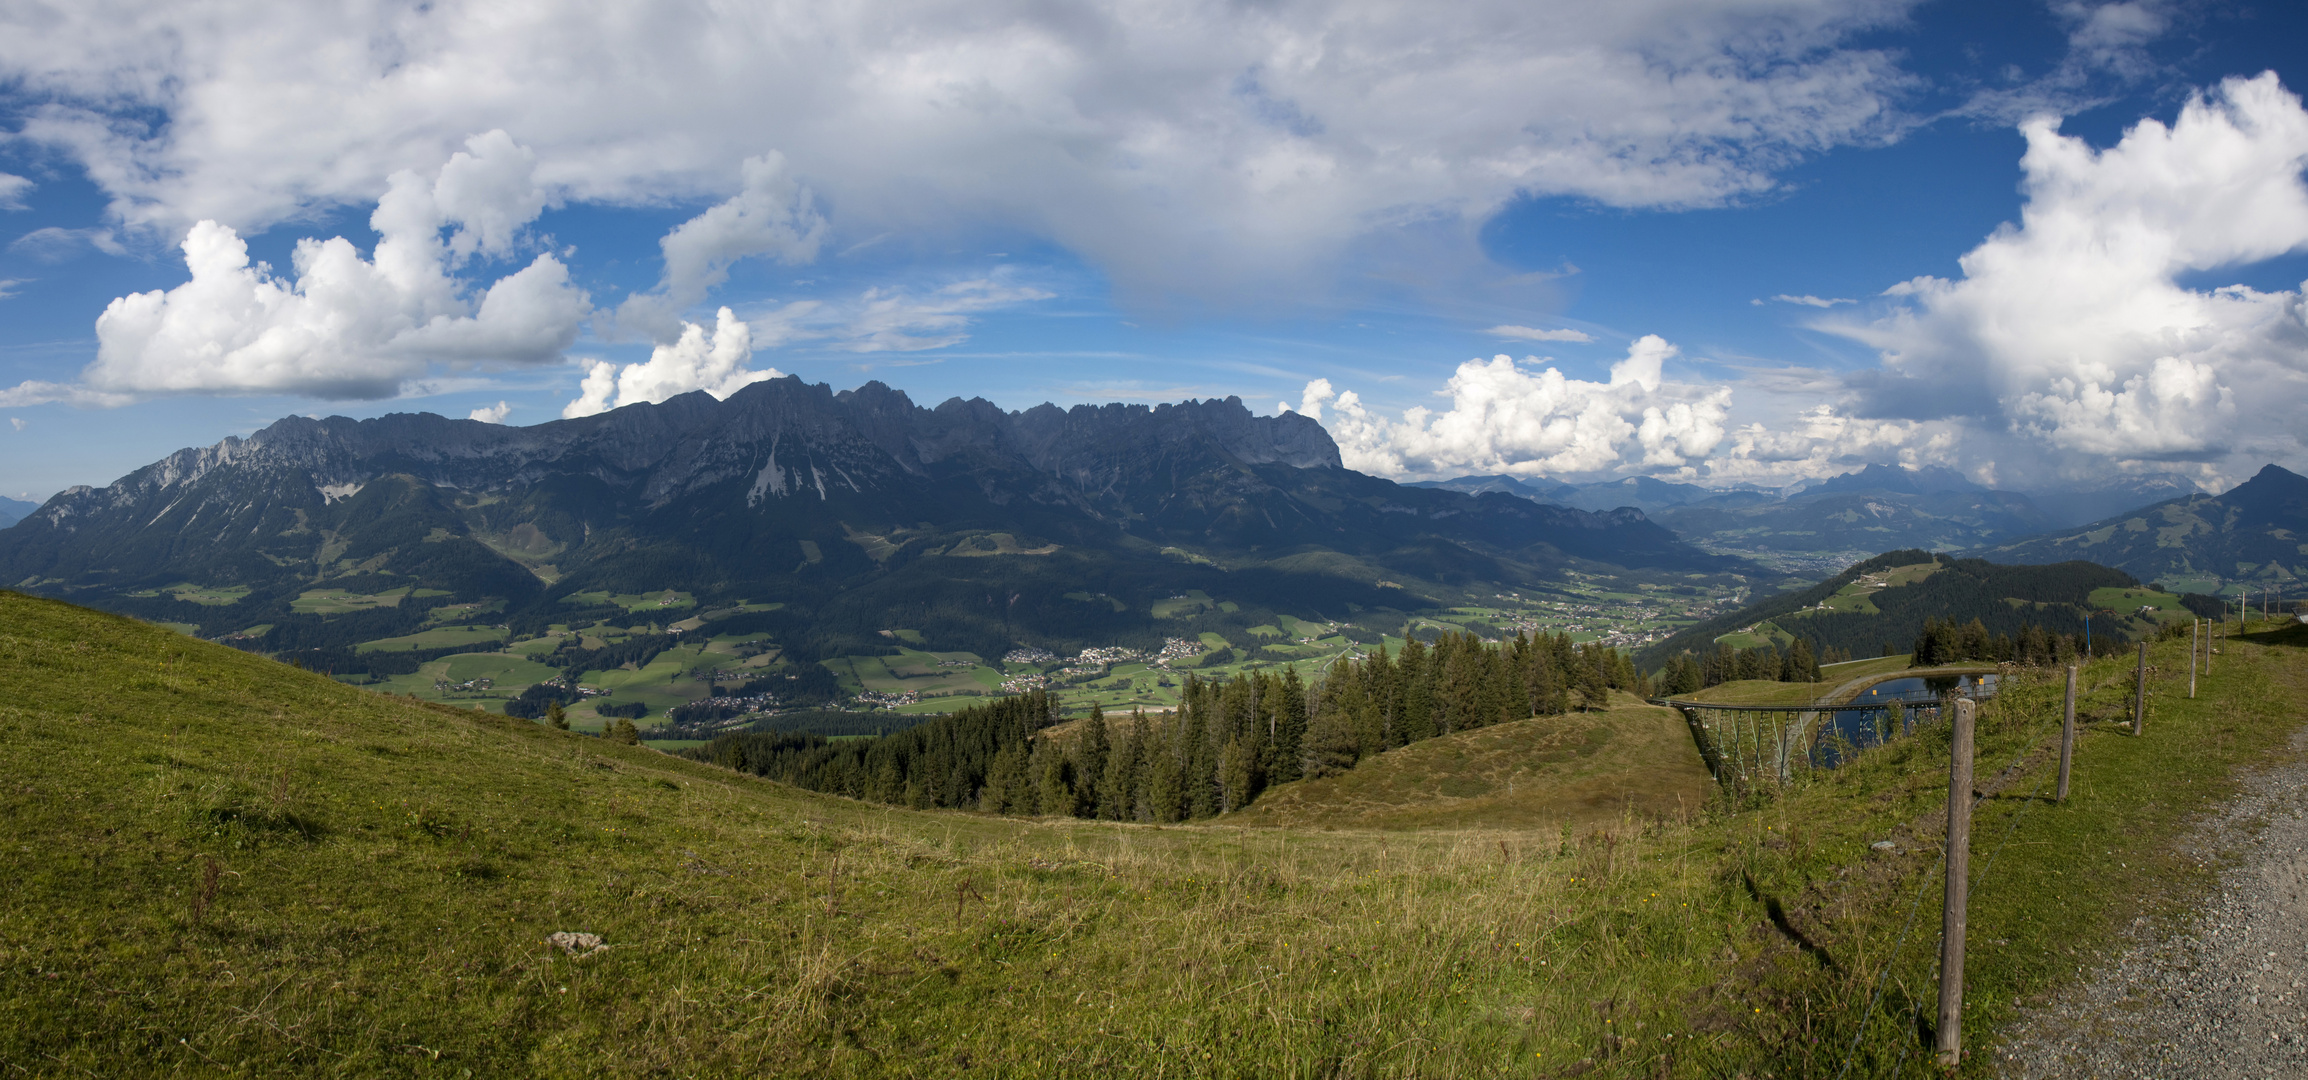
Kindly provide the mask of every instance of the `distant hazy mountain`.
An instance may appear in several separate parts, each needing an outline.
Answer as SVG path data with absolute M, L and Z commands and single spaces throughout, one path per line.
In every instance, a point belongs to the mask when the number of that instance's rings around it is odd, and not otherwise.
M 1980 554 L 2000 561 L 2034 563 L 2084 559 L 2125 570 L 2137 577 L 2187 591 L 2211 592 L 2223 585 L 2297 581 L 2308 572 L 2308 479 L 2270 463 L 2250 480 L 2221 495 L 2191 494 L 2073 528 L 1985 548 Z
M 1562 505 L 1570 505 L 1564 500 L 1577 494 L 1576 486 L 1542 477 L 1522 478 L 1505 475 L 1468 475 L 1447 480 L 1410 482 L 1404 486 L 1450 490 L 1469 494 L 1502 493 Z
M 1691 542 L 1713 549 L 1766 555 L 1820 556 L 1908 549 L 1951 551 L 1985 547 L 2075 525 L 2193 492 L 2186 482 L 2167 478 L 2126 478 L 2088 489 L 2030 493 L 1987 489 L 1949 468 L 1874 464 L 1857 471 L 1812 483 L 1787 496 L 1751 489 L 1719 489 L 1642 477 L 1580 485 L 1543 478 L 1469 476 L 1414 485 L 1472 493 L 1499 492 L 1590 511 L 1632 506 Z
M 371 420 L 286 418 L 248 438 L 182 451 L 101 489 L 72 488 L 0 535 L 0 582 L 184 622 L 201 613 L 167 591 L 187 583 L 251 591 L 214 614 L 292 637 L 304 618 L 291 602 L 316 586 L 371 595 L 410 585 L 460 600 L 502 599 L 509 614 L 549 611 L 575 593 L 695 592 L 698 596 L 780 603 L 870 642 L 880 626 L 918 627 L 934 646 L 997 653 L 1025 635 L 1092 641 L 1149 629 L 1151 604 L 1195 587 L 1292 612 L 1343 617 L 1356 606 L 1411 608 L 1478 584 L 1548 581 L 1573 559 L 1684 571 L 1752 568 L 1690 547 L 1633 509 L 1596 514 L 1504 494 L 1411 488 L 1341 468 L 1337 447 L 1316 422 L 1293 414 L 1256 418 L 1236 400 L 1006 412 L 980 399 L 925 409 L 879 382 L 839 393 L 791 377 L 753 385 L 722 402 L 702 393 L 524 429 L 405 413 Z
M 1919 469 L 1895 465 L 1871 464 L 1859 471 L 1834 477 L 1804 489 L 1799 495 L 1806 497 L 1834 494 L 1860 493 L 1930 495 L 1953 492 L 1977 493 L 1989 490 L 1969 480 L 1953 470 L 1938 466 L 1929 466 Z
M 1416 482 L 1410 485 L 1472 493 L 1500 492 L 1574 508 L 1601 511 L 1631 507 L 1652 515 L 1672 507 L 1691 505 L 1742 506 L 1771 501 L 1776 497 L 1764 492 L 1744 489 L 1726 490 L 1640 477 L 1578 485 L 1545 478 L 1520 478 L 1502 475 L 1460 477 L 1448 480 Z
M 2172 499 L 2201 493 L 2201 489 L 2191 482 L 2173 476 L 2120 479 L 2099 485 L 2077 489 L 2032 491 L 2028 494 L 2053 522 L 2052 528 L 2063 529 L 2112 517 Z
M 24 501 L 0 497 L 0 528 L 5 528 L 12 525 L 38 508 L 37 504 Z

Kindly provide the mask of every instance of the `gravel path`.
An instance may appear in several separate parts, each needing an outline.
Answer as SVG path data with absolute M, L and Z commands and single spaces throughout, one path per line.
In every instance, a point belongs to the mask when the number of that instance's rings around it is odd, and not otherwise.
M 2017 1077 L 2308 1078 L 2308 762 L 2270 769 L 2250 779 L 2243 793 L 2188 841 L 2208 859 L 2236 857 L 2210 902 L 2176 933 L 2156 941 L 2142 936 L 2112 963 L 2087 975 L 2085 983 L 2028 1012 L 1994 1051 L 2004 1074 Z M 2308 748 L 2308 732 L 2294 739 L 2294 749 Z

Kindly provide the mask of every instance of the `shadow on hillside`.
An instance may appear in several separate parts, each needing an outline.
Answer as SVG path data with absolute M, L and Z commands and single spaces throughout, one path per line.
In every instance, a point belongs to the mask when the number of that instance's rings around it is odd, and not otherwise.
M 1840 973 L 1840 969 L 1828 951 L 1810 939 L 1791 923 L 1780 900 L 1776 897 L 1764 897 L 1751 875 L 1742 874 L 1743 881 L 1750 897 L 1764 904 L 1768 917 L 1776 929 L 1827 970 Z
M 2295 647 L 2308 647 L 2308 625 L 2295 623 L 2273 631 L 2257 631 L 2241 636 L 2236 640 L 2262 645 L 2277 645 Z

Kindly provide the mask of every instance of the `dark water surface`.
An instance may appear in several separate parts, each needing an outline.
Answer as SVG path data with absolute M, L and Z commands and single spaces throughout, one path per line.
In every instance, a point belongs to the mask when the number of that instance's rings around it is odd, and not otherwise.
M 1999 678 L 1994 674 L 1978 675 L 1939 675 L 1894 679 L 1869 687 L 1848 703 L 1854 705 L 1883 704 L 1886 708 L 1844 709 L 1825 716 L 1813 748 L 1814 763 L 1831 768 L 1840 762 L 1838 737 L 1855 749 L 1865 749 L 1911 733 L 1919 719 L 1935 723 L 1939 704 L 1948 694 L 1957 693 L 1976 699 L 1992 698 Z M 1901 730 L 1893 730 L 1888 705 L 1899 702 L 1905 714 L 1897 721 Z

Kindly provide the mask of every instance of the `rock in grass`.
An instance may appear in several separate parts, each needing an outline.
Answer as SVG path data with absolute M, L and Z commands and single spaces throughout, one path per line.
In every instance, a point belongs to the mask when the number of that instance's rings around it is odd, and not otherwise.
M 585 957 L 609 948 L 599 935 L 581 932 L 557 931 L 545 939 L 548 943 L 559 947 L 572 957 Z

